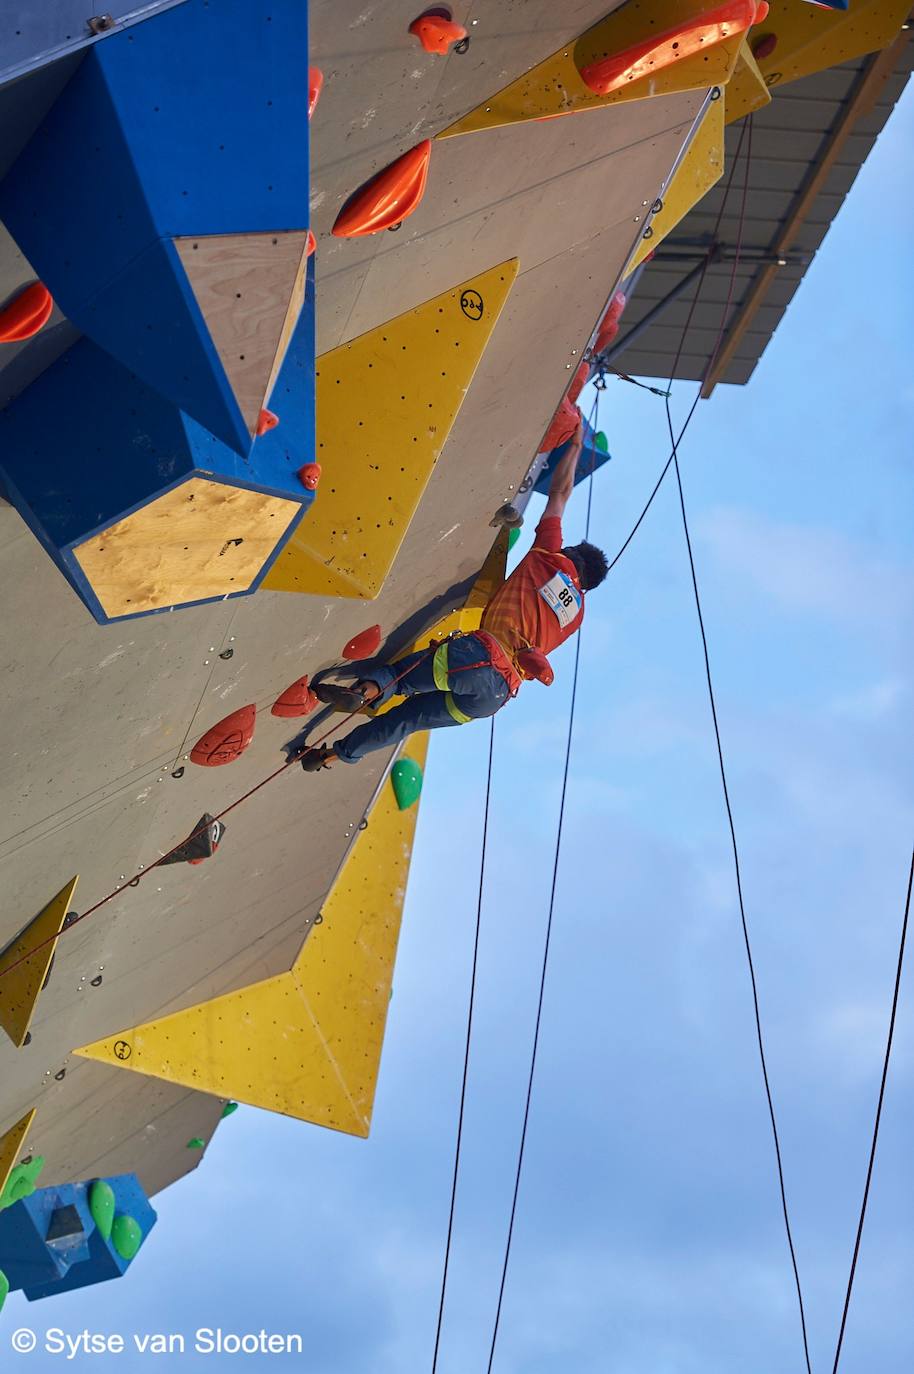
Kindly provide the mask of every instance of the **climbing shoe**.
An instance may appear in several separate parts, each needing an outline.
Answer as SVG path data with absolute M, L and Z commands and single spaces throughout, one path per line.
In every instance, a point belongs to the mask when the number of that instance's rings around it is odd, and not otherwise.
M 300 759 L 302 769 L 309 774 L 330 767 L 327 758 L 332 751 L 325 743 L 317 747 L 307 749 Z
M 361 691 L 354 687 L 349 688 L 334 684 L 326 683 L 320 683 L 313 686 L 313 691 L 320 701 L 340 711 L 351 713 L 362 709 L 367 703 L 367 699 Z

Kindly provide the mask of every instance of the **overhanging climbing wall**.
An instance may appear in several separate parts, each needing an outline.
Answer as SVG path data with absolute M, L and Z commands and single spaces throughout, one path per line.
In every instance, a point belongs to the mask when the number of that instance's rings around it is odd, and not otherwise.
M 645 28 L 702 20 L 698 4 L 620 7 L 595 0 L 492 0 L 456 16 L 471 42 L 425 43 L 401 7 L 321 0 L 300 4 L 185 3 L 98 43 L 82 64 L 43 70 L 0 98 L 3 127 L 0 256 L 0 399 L 6 506 L 0 505 L 3 617 L 10 631 L 0 684 L 4 747 L 0 794 L 0 951 L 16 943 L 78 871 L 71 907 L 90 914 L 55 937 L 65 907 L 44 918 L 53 956 L 18 981 L 0 976 L 0 1005 L 13 1032 L 0 1038 L 0 1160 L 42 1158 L 41 1185 L 134 1173 L 150 1195 L 197 1164 L 232 1098 L 364 1135 L 370 1119 L 414 812 L 393 812 L 386 754 L 315 778 L 290 767 L 229 812 L 217 842 L 155 863 L 280 767 L 303 721 L 272 710 L 308 708 L 306 679 L 376 622 L 385 655 L 427 642 L 429 627 L 471 628 L 504 566 L 506 535 L 494 544 L 493 514 L 517 494 L 604 310 L 630 267 L 721 174 L 721 123 L 767 99 L 743 5 L 718 24 L 708 64 L 654 53 Z M 260 1021 L 283 1008 L 300 1053 L 270 1070 Z M 544 74 L 588 49 L 572 109 L 560 108 Z M 80 213 L 63 223 L 89 142 L 95 157 Z M 197 766 L 194 744 L 219 735 L 225 755 Z M 210 60 L 187 74 L 195 49 L 176 34 L 203 35 Z M 116 171 L 117 196 L 103 216 L 99 182 Z M 163 131 L 180 153 L 165 163 L 154 152 Z M 41 278 L 53 303 L 21 296 Z M 49 175 L 64 148 L 70 161 L 52 187 Z M 241 53 L 248 82 L 232 77 Z

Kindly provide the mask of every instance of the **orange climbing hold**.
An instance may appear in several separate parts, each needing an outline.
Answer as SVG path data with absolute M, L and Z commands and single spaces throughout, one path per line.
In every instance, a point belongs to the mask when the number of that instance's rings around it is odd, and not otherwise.
M 589 379 L 590 371 L 590 367 L 588 363 L 582 362 L 578 367 L 567 393 L 567 400 L 572 403 L 576 403 L 582 389 Z
M 553 418 L 540 446 L 540 452 L 550 451 L 565 443 L 574 433 L 581 415 L 580 411 L 569 399 L 567 395 L 562 400 Z
M 316 240 L 313 231 L 309 228 L 306 243 L 306 250 L 305 255 L 307 259 L 316 249 Z
M 24 290 L 0 312 L 0 342 L 9 343 L 23 341 L 37 334 L 47 321 L 53 309 L 53 299 L 45 286 L 39 282 L 35 282 Z
M 317 489 L 320 479 L 322 471 L 321 465 L 315 462 L 304 465 L 300 470 L 299 468 L 297 475 L 303 486 L 307 489 L 312 491 Z
M 274 428 L 279 424 L 279 417 L 268 409 L 261 409 L 258 420 L 256 429 L 256 433 L 259 438 Z
M 203 766 L 218 766 L 235 761 L 248 746 L 253 738 L 256 720 L 256 705 L 250 704 L 235 711 L 213 726 L 200 738 L 190 753 L 191 762 Z
M 308 119 L 310 120 L 318 103 L 320 96 L 324 80 L 322 71 L 316 67 L 309 67 L 308 112 Z
M 599 355 L 613 341 L 619 332 L 619 322 L 626 305 L 626 295 L 619 290 L 614 295 L 599 325 L 593 348 L 594 354 Z
M 654 35 L 618 53 L 604 56 L 580 68 L 581 78 L 591 91 L 598 95 L 606 96 L 632 82 L 651 76 L 685 58 L 690 57 L 746 30 L 766 16 L 768 7 L 764 0 L 727 0 L 727 3 L 715 5 L 685 24 Z
M 332 230 L 333 235 L 339 237 L 353 237 L 369 235 L 394 226 L 413 213 L 419 204 L 425 191 L 431 150 L 431 140 L 424 140 L 374 176 L 350 197 L 338 216 Z
M 467 30 L 441 13 L 433 11 L 421 15 L 410 24 L 408 32 L 418 38 L 425 51 L 433 54 L 446 55 L 451 45 L 463 41 L 467 36 Z
M 299 678 L 284 690 L 277 699 L 271 709 L 271 714 L 276 717 L 289 718 L 307 715 L 319 704 L 318 699 L 310 688 L 309 677 L 306 675 Z
M 342 657 L 347 660 L 352 661 L 371 657 L 376 654 L 380 646 L 382 636 L 380 625 L 376 624 L 350 639 L 342 651 Z

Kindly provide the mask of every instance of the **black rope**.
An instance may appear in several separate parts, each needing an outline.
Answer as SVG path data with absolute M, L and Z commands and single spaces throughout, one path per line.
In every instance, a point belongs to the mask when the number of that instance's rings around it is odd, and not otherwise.
M 873 1169 L 893 1039 L 903 965 L 908 921 L 914 878 L 914 853 L 912 853 L 907 889 L 889 1026 L 873 1133 L 865 1185 L 841 1321 L 834 1359 L 832 1374 L 837 1374 L 861 1241 Z
M 432 1374 L 436 1374 L 442 1329 L 456 1201 L 472 1032 L 483 897 L 493 762 L 495 719 L 494 715 L 491 719 L 479 882 L 469 1001 L 466 1030 L 465 1049 L 448 1223 L 432 1368 Z
M 735 869 L 738 902 L 751 985 L 758 1047 L 774 1145 L 783 1216 L 799 1306 L 802 1335 L 807 1374 L 811 1374 L 811 1369 L 803 1297 L 789 1217 L 779 1138 L 766 1061 L 756 979 L 743 896 L 739 854 L 727 780 L 710 666 L 708 646 L 686 513 L 678 458 L 674 450 L 674 463 L 696 607 L 703 649 L 706 677 Z
M 678 448 L 701 394 L 701 386 L 677 440 L 674 432 L 669 399 L 664 402 L 674 465 L 695 601 L 703 649 L 706 677 L 723 791 L 732 845 L 740 917 L 751 983 L 758 1048 L 772 1132 L 784 1223 L 797 1295 L 804 1353 L 807 1374 L 811 1374 L 811 1366 L 802 1289 L 790 1223 L 779 1138 L 766 1061 L 756 979 L 743 896 L 738 846 L 729 793 L 710 665 L 709 653 L 684 498 L 678 455 Z M 749 140 L 740 214 L 738 242 L 724 318 L 729 307 L 732 285 L 740 257 L 752 152 L 752 118 L 750 114 L 747 124 Z M 715 361 L 723 330 L 723 320 L 718 342 L 708 366 L 707 376 Z
M 537 1057 L 549 956 L 560 858 L 574 722 L 579 670 L 582 633 L 580 628 L 577 634 L 568 725 L 554 860 L 533 1040 L 522 1128 L 519 1146 L 513 1194 L 496 1310 L 486 1374 L 491 1374 L 495 1353 L 514 1230 Z M 594 468 L 592 464 L 588 482 L 588 496 L 584 539 L 589 539 L 591 518 Z M 597 391 L 591 413 L 595 428 L 599 409 L 599 394 Z

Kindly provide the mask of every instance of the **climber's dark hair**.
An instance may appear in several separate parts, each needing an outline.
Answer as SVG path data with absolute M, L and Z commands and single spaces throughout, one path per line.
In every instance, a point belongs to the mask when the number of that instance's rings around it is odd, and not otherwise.
M 583 590 L 588 591 L 600 585 L 606 577 L 608 570 L 608 561 L 603 551 L 586 540 L 574 546 L 565 547 L 562 551 L 575 565 Z

